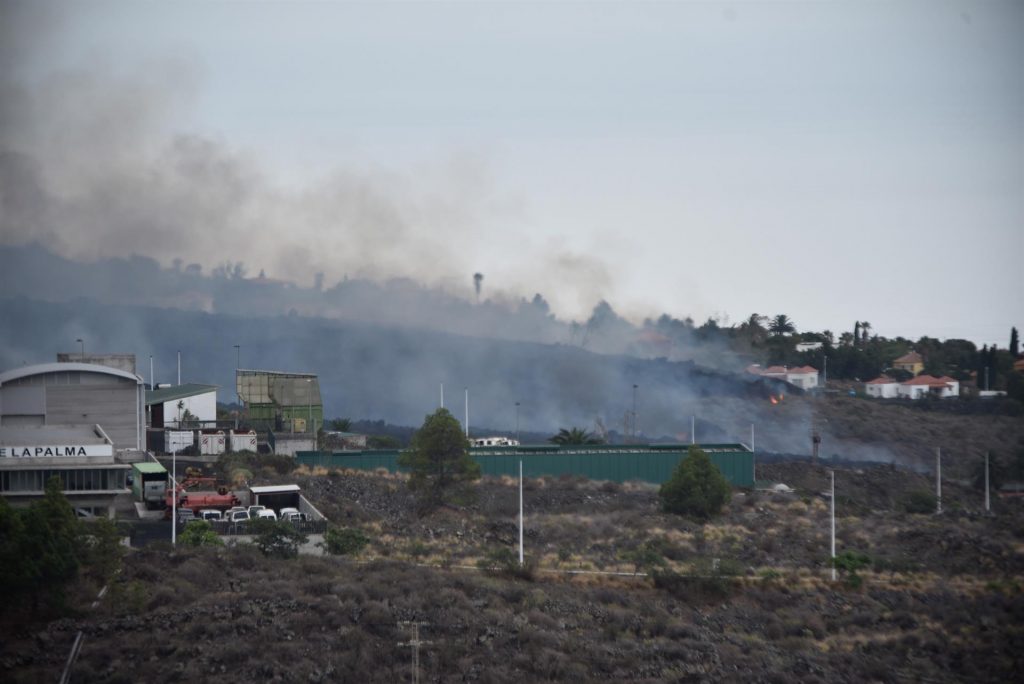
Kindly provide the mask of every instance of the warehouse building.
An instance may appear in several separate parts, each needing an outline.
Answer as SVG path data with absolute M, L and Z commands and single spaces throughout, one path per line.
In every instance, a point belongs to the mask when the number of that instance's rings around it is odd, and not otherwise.
M 131 463 L 143 459 L 142 442 L 144 435 L 144 383 L 135 373 L 101 364 L 66 362 L 27 366 L 0 373 L 0 493 L 14 501 L 26 501 L 43 494 L 46 481 L 53 475 L 60 477 L 65 493 L 77 507 L 105 512 L 112 512 L 115 496 L 128 493 L 127 476 Z

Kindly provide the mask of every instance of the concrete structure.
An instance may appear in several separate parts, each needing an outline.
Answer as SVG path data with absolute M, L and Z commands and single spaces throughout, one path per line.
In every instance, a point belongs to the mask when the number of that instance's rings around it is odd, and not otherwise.
M 897 398 L 899 383 L 895 380 L 887 376 L 883 375 L 865 384 L 865 391 L 868 396 L 876 398 Z
M 817 350 L 823 346 L 822 342 L 798 342 L 795 347 L 797 352 L 805 352 Z
M 899 370 L 904 370 L 909 372 L 916 376 L 920 374 L 924 369 L 924 364 L 923 357 L 916 352 L 909 352 L 909 353 L 894 360 L 892 367 Z
M 272 452 L 278 455 L 286 455 L 294 457 L 300 451 L 313 451 L 316 447 L 317 441 L 315 435 L 307 433 L 270 433 L 268 436 L 268 444 Z
M 134 354 L 92 354 L 70 353 L 57 353 L 57 363 L 84 363 L 96 365 L 101 365 L 116 369 L 133 374 L 137 374 L 136 358 Z
M 174 386 L 164 387 L 146 391 L 146 404 L 149 415 L 149 426 L 155 428 L 201 427 L 207 424 L 213 426 L 216 421 L 217 386 L 191 383 Z M 194 417 L 193 423 L 183 424 L 182 418 L 187 412 Z

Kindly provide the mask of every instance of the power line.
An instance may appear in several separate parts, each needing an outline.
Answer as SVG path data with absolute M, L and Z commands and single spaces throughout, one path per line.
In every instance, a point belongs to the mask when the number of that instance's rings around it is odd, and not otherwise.
M 428 641 L 424 641 L 419 638 L 419 630 L 421 626 L 428 626 L 429 623 L 424 622 L 406 621 L 399 621 L 397 624 L 399 629 L 410 629 L 410 641 L 397 643 L 399 647 L 407 646 L 411 647 L 411 682 L 414 684 L 419 684 L 419 650 L 420 646 L 432 643 Z

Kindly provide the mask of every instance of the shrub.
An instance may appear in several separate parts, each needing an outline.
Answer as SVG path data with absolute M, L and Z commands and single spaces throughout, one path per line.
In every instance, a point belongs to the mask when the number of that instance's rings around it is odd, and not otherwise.
M 256 536 L 254 542 L 257 548 L 267 557 L 286 559 L 296 558 L 300 546 L 308 541 L 308 537 L 299 531 L 292 525 L 286 522 L 261 519 L 251 521 L 251 527 Z
M 642 570 L 651 570 L 664 567 L 667 565 L 665 558 L 659 550 L 657 544 L 649 541 L 634 549 L 620 553 L 620 558 L 634 565 L 634 572 L 638 573 Z
M 701 519 L 707 519 L 717 514 L 729 499 L 731 492 L 729 483 L 703 450 L 695 446 L 691 446 L 687 455 L 676 468 L 670 479 L 661 486 L 659 494 L 663 510 L 670 513 L 692 516 Z
M 188 523 L 178 539 L 181 544 L 194 547 L 205 546 L 216 546 L 223 545 L 223 541 L 207 520 L 193 520 Z
M 915 490 L 907 494 L 903 501 L 903 506 L 906 512 L 911 513 L 926 514 L 935 512 L 937 503 L 937 499 L 934 493 L 927 490 Z
M 532 580 L 536 571 L 536 562 L 531 556 L 524 557 L 524 563 L 520 565 L 517 553 L 508 547 L 496 547 L 487 551 L 484 557 L 477 562 L 477 568 L 493 574 L 500 574 L 521 579 Z
M 839 570 L 844 579 L 845 583 L 852 588 L 859 588 L 862 583 L 862 579 L 857 571 L 865 568 L 871 564 L 871 559 L 868 555 L 861 552 L 853 551 L 845 551 L 831 560 L 834 567 Z
M 358 555 L 370 541 L 369 537 L 360 530 L 352 528 L 329 528 L 324 535 L 324 541 L 317 544 L 331 555 Z

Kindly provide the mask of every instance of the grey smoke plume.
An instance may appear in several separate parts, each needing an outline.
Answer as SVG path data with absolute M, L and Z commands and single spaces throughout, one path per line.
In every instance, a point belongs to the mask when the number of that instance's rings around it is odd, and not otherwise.
M 353 168 L 340 159 L 335 170 L 297 188 L 281 181 L 251 153 L 218 137 L 198 132 L 190 122 L 191 105 L 201 93 L 202 71 L 186 61 L 175 60 L 125 67 L 86 61 L 83 66 L 27 76 L 19 68 L 29 49 L 22 37 L 3 49 L 4 67 L 0 75 L 0 245 L 40 244 L 64 257 L 81 260 L 147 255 L 165 266 L 178 262 L 197 265 L 206 273 L 228 260 L 307 287 L 317 281 L 326 289 L 353 277 L 381 283 L 396 277 L 472 298 L 460 274 L 473 271 L 468 264 L 496 263 L 495 239 L 510 239 L 520 218 L 518 204 L 492 188 L 485 163 L 468 155 L 455 155 L 413 175 L 393 170 Z M 566 294 L 565 303 L 583 313 L 610 289 L 610 276 L 597 259 L 562 248 L 522 245 L 536 255 L 529 273 L 517 273 L 506 265 L 494 299 L 513 300 L 540 290 Z M 35 13 L 4 11 L 6 38 L 16 33 L 11 24 L 24 26 Z M 482 273 L 473 286 L 479 299 Z M 573 290 L 556 286 L 573 282 Z

